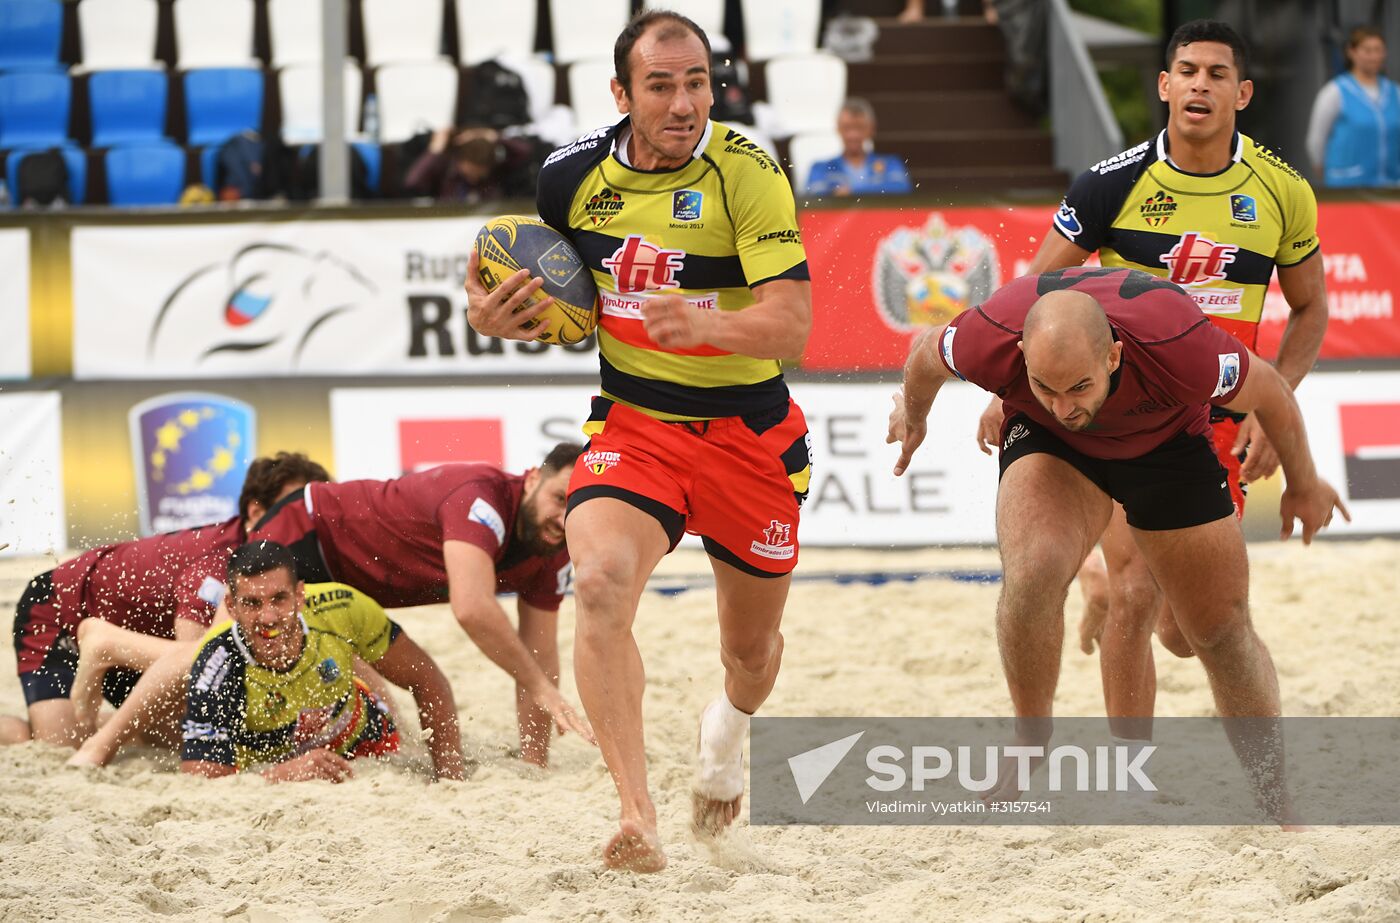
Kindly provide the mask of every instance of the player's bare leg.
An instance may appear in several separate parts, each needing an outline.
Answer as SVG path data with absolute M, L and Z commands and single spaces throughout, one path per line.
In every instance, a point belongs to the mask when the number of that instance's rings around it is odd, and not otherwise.
M 1098 549 L 1093 549 L 1085 559 L 1076 577 L 1083 599 L 1083 608 L 1079 626 L 1080 648 L 1086 654 L 1093 654 L 1096 644 L 1100 642 L 1108 616 L 1110 596 L 1108 572 L 1103 553 Z
M 0 745 L 9 745 L 29 742 L 32 738 L 29 722 L 21 718 L 9 715 L 0 715 Z
M 1164 601 L 1164 596 L 1138 547 L 1121 506 L 1115 505 L 1113 517 L 1102 539 L 1109 577 L 1109 614 L 1100 645 L 1100 664 L 1105 704 L 1111 730 L 1115 737 L 1128 740 L 1150 740 L 1156 689 L 1155 664 L 1151 642 L 1153 626 Z
M 742 748 L 748 732 L 748 720 L 770 695 L 780 668 L 784 640 L 779 629 L 791 581 L 790 575 L 768 579 L 748 574 L 711 557 L 717 590 L 720 631 L 721 659 L 725 669 L 724 694 L 708 704 L 702 713 L 696 778 L 693 787 L 693 824 L 697 833 L 713 835 L 730 825 L 739 813 L 745 786 Z
M 1134 536 L 1162 588 L 1185 635 L 1207 672 L 1220 717 L 1267 719 L 1253 722 L 1226 722 L 1226 730 L 1264 809 L 1285 827 L 1295 824 L 1284 776 L 1284 747 L 1279 723 L 1280 701 L 1276 672 L 1267 648 L 1252 627 L 1248 605 L 1248 566 L 1245 544 L 1238 520 L 1232 515 L 1201 526 L 1167 531 L 1134 531 Z
M 576 634 L 575 639 L 575 673 L 579 694 L 622 803 L 619 830 L 604 848 L 604 862 L 608 867 L 643 872 L 660 871 L 667 862 L 657 834 L 656 810 L 648 792 L 642 711 L 646 672 L 631 629 L 646 579 L 669 548 L 669 540 L 658 520 L 619 499 L 594 497 L 571 510 L 566 521 L 567 540 L 575 571 Z
M 1159 641 L 1169 652 L 1180 658 L 1189 658 L 1196 655 L 1178 623 L 1170 607 L 1164 604 L 1157 617 L 1155 631 Z
M 73 705 L 75 718 L 83 736 L 89 736 L 95 731 L 103 694 L 103 678 L 110 667 L 119 666 L 142 672 L 162 656 L 180 647 L 178 642 L 128 630 L 97 618 L 86 618 L 79 623 L 76 634 L 80 654 L 70 695 Z
M 166 653 L 148 666 L 114 715 L 85 740 L 68 762 L 74 766 L 106 766 L 116 755 L 122 746 L 141 737 L 173 743 L 177 735 L 171 733 L 177 724 L 183 707 L 189 669 L 198 646 L 197 642 L 168 642 L 171 646 Z
M 61 746 L 76 747 L 83 737 L 80 727 L 75 717 L 71 700 L 67 697 L 37 701 L 28 706 L 28 717 L 33 739 L 38 741 Z
M 1059 674 L 1064 628 L 1064 605 L 1071 580 L 1107 525 L 1111 510 L 1111 500 L 1068 463 L 1045 454 L 1034 454 L 1015 460 L 1000 479 L 997 506 L 997 532 L 1004 576 L 996 616 L 998 642 L 1006 678 L 1018 723 L 1017 744 L 1043 745 L 1048 737 L 1049 720 L 1053 713 L 1053 700 Z M 983 796 L 988 800 L 1014 800 L 1017 795 L 1015 769 L 1003 766 L 997 786 Z

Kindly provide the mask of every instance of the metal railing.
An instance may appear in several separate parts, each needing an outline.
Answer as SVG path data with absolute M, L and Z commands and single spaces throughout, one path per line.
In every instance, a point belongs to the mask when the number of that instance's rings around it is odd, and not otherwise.
M 1055 165 L 1073 175 L 1122 150 L 1124 146 L 1123 135 L 1109 105 L 1086 47 L 1074 28 L 1067 0 L 1048 0 L 1049 12 L 1048 60 L 1050 105 Z

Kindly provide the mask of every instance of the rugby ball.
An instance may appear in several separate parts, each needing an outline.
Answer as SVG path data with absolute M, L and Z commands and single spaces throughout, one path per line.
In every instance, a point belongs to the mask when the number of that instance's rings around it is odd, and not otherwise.
M 598 319 L 598 294 L 590 271 L 567 238 L 539 219 L 527 216 L 511 215 L 488 220 L 476 237 L 475 248 L 479 259 L 478 276 L 488 291 L 494 291 L 507 278 L 522 269 L 528 269 L 531 276 L 544 279 L 544 284 L 521 309 L 550 296 L 554 302 L 524 327 L 531 330 L 543 319 L 549 319 L 549 326 L 538 338 L 539 342 L 561 345 L 577 344 L 594 332 Z

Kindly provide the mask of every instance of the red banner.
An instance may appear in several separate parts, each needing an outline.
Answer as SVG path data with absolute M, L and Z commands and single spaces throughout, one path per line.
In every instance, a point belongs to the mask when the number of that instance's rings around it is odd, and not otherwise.
M 813 272 L 814 329 L 801 365 L 804 369 L 837 371 L 896 370 L 902 367 L 911 337 L 924 328 L 944 323 L 1024 271 L 1050 226 L 1051 206 L 810 211 L 801 214 L 803 237 Z M 1321 359 L 1400 358 L 1400 326 L 1393 309 L 1400 283 L 1392 254 L 1400 252 L 1400 203 L 1325 203 L 1320 206 L 1319 223 L 1331 317 Z M 1258 349 L 1266 358 L 1275 354 L 1289 310 L 1275 280 L 1267 296 Z

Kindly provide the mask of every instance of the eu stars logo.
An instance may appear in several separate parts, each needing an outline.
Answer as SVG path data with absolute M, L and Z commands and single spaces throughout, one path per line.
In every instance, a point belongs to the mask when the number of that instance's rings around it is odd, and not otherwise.
M 673 193 L 672 216 L 674 220 L 691 222 L 701 220 L 703 197 L 702 192 L 691 190 L 681 190 Z
M 1258 222 L 1256 200 L 1251 196 L 1240 194 L 1235 194 L 1230 196 L 1231 217 L 1236 221 L 1247 223 Z

